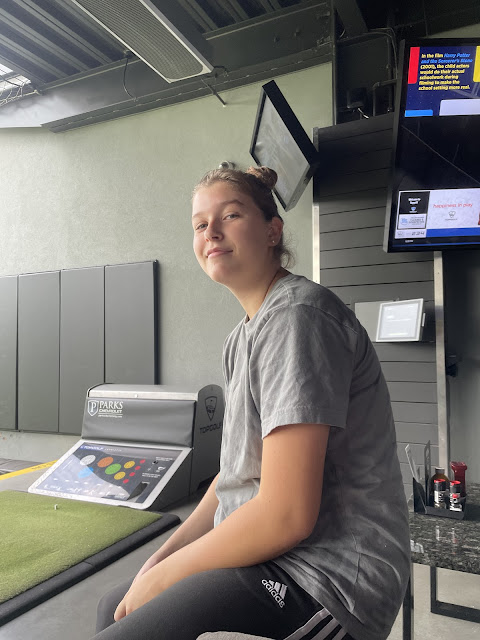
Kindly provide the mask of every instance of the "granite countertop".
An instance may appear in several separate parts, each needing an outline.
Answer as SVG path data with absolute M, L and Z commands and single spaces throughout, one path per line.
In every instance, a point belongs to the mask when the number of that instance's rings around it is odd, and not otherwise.
M 480 574 L 480 485 L 467 484 L 467 501 L 464 521 L 439 516 L 410 513 L 410 524 L 412 561 L 421 564 L 476 574 Z

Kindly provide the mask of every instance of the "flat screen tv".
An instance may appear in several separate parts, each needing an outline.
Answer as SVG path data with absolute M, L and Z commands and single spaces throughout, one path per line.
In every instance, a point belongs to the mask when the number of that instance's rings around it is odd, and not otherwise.
M 292 209 L 297 203 L 304 190 L 319 164 L 317 151 L 291 108 L 275 82 L 271 81 L 262 86 L 250 150 L 252 156 L 258 165 L 269 167 L 277 172 L 278 179 L 274 192 L 285 211 Z
M 402 43 L 394 131 L 394 160 L 387 207 L 384 248 L 387 252 L 480 248 L 480 157 L 479 153 L 480 127 L 480 39 L 424 39 Z

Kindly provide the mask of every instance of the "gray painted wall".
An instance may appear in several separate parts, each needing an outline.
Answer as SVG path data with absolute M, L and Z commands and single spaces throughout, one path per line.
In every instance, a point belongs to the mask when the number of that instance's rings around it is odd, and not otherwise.
M 213 96 L 61 134 L 34 129 L 0 130 L 2 200 L 0 206 L 0 276 L 157 259 L 160 265 L 160 379 L 163 384 L 202 385 L 206 383 L 222 384 L 221 351 L 224 338 L 242 316 L 242 309 L 227 290 L 211 282 L 197 264 L 193 254 L 190 218 L 190 194 L 195 183 L 207 170 L 227 159 L 244 168 L 252 163 L 248 150 L 256 112 L 261 82 L 223 93 L 226 108 Z M 279 77 L 277 82 L 309 135 L 315 126 L 328 126 L 332 123 L 331 66 L 327 64 Z M 291 233 L 298 258 L 295 272 L 312 276 L 312 246 L 311 223 L 312 191 L 310 185 L 295 209 L 285 215 L 287 232 Z M 65 436 L 46 436 L 44 441 L 28 439 L 19 434 L 0 433 L 0 457 L 44 461 L 63 453 L 68 446 Z

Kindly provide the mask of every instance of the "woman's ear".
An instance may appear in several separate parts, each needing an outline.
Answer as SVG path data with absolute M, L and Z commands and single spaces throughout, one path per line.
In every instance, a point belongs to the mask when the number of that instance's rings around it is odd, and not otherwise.
M 270 220 L 271 229 L 269 233 L 269 237 L 272 241 L 272 243 L 276 244 L 279 242 L 283 229 L 284 224 L 282 220 L 278 217 L 273 217 L 271 221 Z

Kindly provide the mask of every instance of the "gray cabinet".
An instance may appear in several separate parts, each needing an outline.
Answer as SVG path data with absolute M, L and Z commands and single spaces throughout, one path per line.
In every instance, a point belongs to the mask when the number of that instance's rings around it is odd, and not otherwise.
M 48 272 L 0 278 L 0 430 L 15 429 L 26 431 L 80 434 L 87 391 L 90 387 L 107 382 L 139 384 L 158 384 L 158 282 L 156 261 Z

